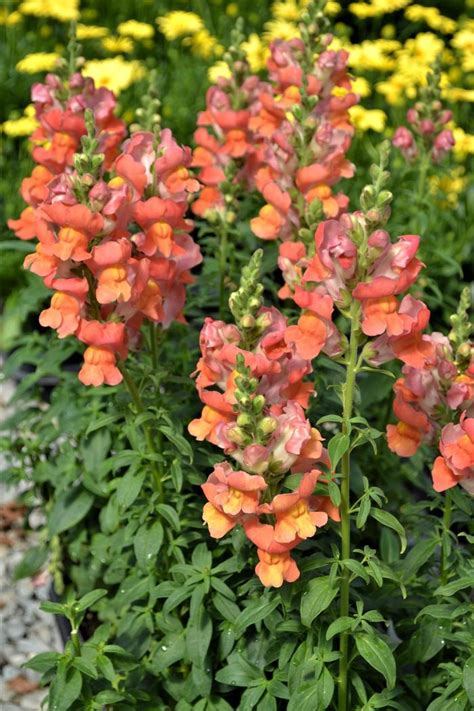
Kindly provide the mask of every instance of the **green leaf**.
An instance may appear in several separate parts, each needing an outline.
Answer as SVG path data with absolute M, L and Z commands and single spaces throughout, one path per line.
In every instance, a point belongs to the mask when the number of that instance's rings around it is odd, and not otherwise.
M 82 674 L 76 669 L 70 669 L 66 670 L 64 666 L 58 673 L 50 688 L 49 705 L 50 711 L 68 711 L 79 696 L 82 688 Z
M 41 673 L 44 673 L 55 667 L 62 657 L 61 653 L 55 652 L 45 652 L 36 655 L 31 659 L 22 665 L 23 666 Z
M 138 564 L 141 568 L 145 569 L 152 565 L 156 565 L 156 557 L 162 545 L 164 534 L 163 527 L 160 521 L 156 521 L 150 526 L 144 524 L 139 528 L 135 535 L 134 542 L 134 549 Z
M 80 522 L 87 514 L 93 505 L 95 496 L 81 486 L 77 486 L 66 491 L 59 495 L 54 504 L 48 519 L 48 527 L 50 535 L 53 536 L 63 532 L 71 528 Z
M 67 606 L 63 604 L 50 601 L 45 601 L 40 604 L 40 609 L 48 613 L 52 614 L 56 614 L 66 616 L 68 611 Z
M 341 503 L 341 494 L 339 486 L 337 485 L 335 481 L 330 480 L 328 483 L 328 491 L 331 501 L 335 506 L 339 507 Z
M 337 465 L 342 457 L 348 450 L 350 446 L 350 438 L 348 434 L 343 433 L 339 433 L 330 440 L 328 447 L 328 451 L 330 459 L 332 471 L 336 470 Z
M 93 664 L 82 657 L 75 657 L 72 662 L 72 666 L 80 671 L 81 673 L 91 677 L 91 678 L 96 679 L 98 678 L 98 674 Z
M 192 662 L 201 668 L 204 663 L 212 636 L 212 628 L 213 630 L 212 620 L 203 604 L 198 609 L 196 614 L 189 622 L 186 629 L 186 647 L 187 655 Z
M 189 462 L 192 462 L 193 458 L 193 450 L 189 442 L 178 432 L 171 427 L 167 425 L 160 425 L 159 429 L 165 436 L 169 441 L 173 443 L 178 451 L 184 456 L 188 458 Z
M 406 550 L 407 542 L 406 536 L 404 528 L 395 516 L 381 509 L 372 508 L 370 515 L 376 520 L 383 525 L 394 530 L 399 535 L 401 543 L 401 555 Z
M 466 588 L 474 589 L 474 574 L 470 575 L 464 576 L 445 585 L 438 587 L 434 592 L 435 595 L 450 596 Z
M 356 525 L 359 530 L 364 527 L 371 510 L 371 506 L 372 506 L 370 498 L 368 495 L 364 495 L 361 500 L 359 505 L 359 509 L 357 513 L 356 521 Z
M 300 609 L 301 621 L 305 626 L 310 627 L 315 618 L 322 612 L 327 609 L 337 594 L 338 589 L 335 581 L 329 576 L 325 576 L 314 579 L 309 582 L 308 589 L 302 596 Z
M 180 523 L 178 515 L 174 508 L 166 504 L 158 504 L 157 510 L 163 517 L 172 527 L 176 531 L 180 531 Z
M 47 560 L 48 554 L 48 548 L 41 546 L 33 546 L 32 548 L 28 549 L 23 558 L 16 566 L 14 570 L 13 577 L 14 580 L 18 580 L 27 577 L 31 577 L 37 573 Z
M 152 656 L 151 665 L 155 673 L 159 674 L 176 662 L 181 660 L 185 656 L 186 650 L 185 633 L 183 629 L 180 633 L 173 633 L 164 637 L 158 644 L 157 652 Z
M 99 417 L 94 421 L 90 423 L 85 433 L 86 436 L 91 433 L 104 427 L 108 427 L 116 421 L 120 417 L 115 414 L 107 414 Z
M 279 604 L 279 598 L 267 599 L 263 597 L 257 600 L 253 600 L 239 615 L 235 621 L 235 631 L 236 637 L 240 637 L 248 626 L 255 625 L 269 615 Z
M 75 606 L 76 611 L 81 612 L 91 607 L 102 598 L 109 592 L 105 589 L 97 589 L 89 592 L 79 599 Z
M 407 581 L 411 579 L 425 563 L 429 560 L 439 544 L 436 539 L 426 539 L 418 542 L 408 553 L 403 562 L 403 566 L 402 575 L 404 580 Z
M 141 491 L 146 474 L 145 468 L 137 471 L 133 465 L 120 480 L 116 492 L 116 498 L 119 505 L 123 509 L 127 509 L 135 500 Z
M 241 686 L 246 687 L 257 680 L 262 679 L 262 674 L 259 668 L 249 662 L 240 655 L 227 666 L 217 672 L 215 676 L 216 681 L 233 686 Z
M 362 633 L 356 635 L 356 645 L 359 653 L 364 660 L 372 667 L 383 675 L 387 683 L 389 689 L 394 688 L 396 679 L 396 666 L 393 654 L 386 642 L 374 634 L 368 634 Z
M 463 685 L 468 697 L 470 703 L 474 705 L 474 655 L 472 655 L 466 662 L 463 669 Z
M 326 640 L 330 640 L 336 635 L 340 634 L 340 633 L 350 629 L 354 629 L 357 623 L 354 618 L 350 617 L 343 616 L 331 623 L 328 628 L 326 632 Z
M 341 560 L 342 565 L 348 568 L 352 573 L 361 578 L 368 584 L 370 577 L 367 571 L 364 567 L 359 561 L 352 559 L 347 559 L 342 561 Z

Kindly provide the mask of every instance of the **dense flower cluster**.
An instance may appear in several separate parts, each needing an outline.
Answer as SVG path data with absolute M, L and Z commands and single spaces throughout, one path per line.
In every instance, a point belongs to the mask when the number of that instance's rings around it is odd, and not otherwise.
M 208 90 L 206 110 L 199 115 L 193 164 L 201 169 L 199 178 L 206 187 L 192 208 L 197 215 L 208 215 L 211 209 L 225 209 L 225 194 L 231 193 L 233 185 L 240 184 L 261 194 L 266 203 L 250 224 L 254 233 L 263 239 L 291 240 L 305 224 L 304 214 L 315 200 L 326 217 L 337 217 L 347 206 L 347 198 L 342 193 L 334 194 L 333 187 L 341 178 L 352 177 L 354 168 L 345 157 L 354 131 L 349 119 L 348 109 L 358 102 L 358 96 L 350 91 L 351 83 L 347 73 L 347 53 L 327 50 L 332 36 L 324 35 L 320 53 L 309 61 L 301 38 L 289 41 L 277 40 L 272 43 L 266 66 L 269 81 L 262 81 L 258 76 L 250 75 L 248 65 L 242 60 L 233 62 L 229 77 L 218 77 L 217 84 Z
M 168 129 L 163 129 L 158 137 L 150 132 L 137 132 L 118 149 L 125 134 L 125 125 L 113 115 L 116 100 L 107 89 L 95 90 L 93 82 L 75 73 L 67 84 L 50 74 L 46 84 L 33 86 L 33 97 L 40 126 L 33 135 L 33 156 L 38 164 L 22 184 L 22 195 L 29 205 L 18 220 L 10 220 L 9 225 L 21 239 L 39 238 L 36 251 L 25 258 L 25 267 L 42 277 L 47 287 L 55 290 L 50 307 L 40 314 L 40 324 L 56 329 L 60 339 L 73 334 L 87 346 L 79 378 L 86 385 L 117 384 L 123 379 L 116 360 L 126 356 L 128 348 L 137 344 L 141 325 L 144 319 L 167 326 L 175 319 L 182 319 L 186 285 L 191 279 L 189 270 L 201 261 L 200 250 L 189 235 L 193 224 L 186 217 L 188 194 L 197 190 L 200 184 L 190 175 L 191 150 L 177 145 Z M 77 153 L 82 136 L 84 154 Z
M 240 523 L 251 541 L 257 546 L 259 561 L 256 571 L 264 585 L 280 587 L 284 580 L 292 582 L 300 575 L 290 552 L 301 540 L 311 537 L 330 517 L 337 520 L 338 512 L 327 496 L 312 496 L 321 470 L 314 468 L 317 463 L 329 463 L 319 432 L 311 426 L 304 413 L 314 388 L 302 379 L 312 371 L 311 363 L 285 341 L 286 319 L 277 309 L 261 307 L 259 297 L 262 289 L 254 284 L 258 252 L 250 267 L 245 269 L 241 289 L 230 298 L 238 326 L 206 318 L 200 341 L 202 356 L 198 363 L 196 385 L 204 406 L 201 417 L 190 422 L 189 432 L 199 440 L 207 440 L 217 445 L 242 469 L 235 470 L 226 462 L 217 465 L 202 488 L 208 501 L 204 509 L 204 517 L 212 536 L 219 538 Z M 280 493 L 284 478 L 290 472 L 303 475 L 298 488 L 290 493 Z M 239 300 L 247 302 L 242 310 L 239 306 Z M 272 523 L 261 521 L 269 516 Z
M 474 352 L 470 343 L 464 342 L 457 353 L 446 336 L 436 332 L 423 338 L 432 345 L 432 353 L 424 366 L 407 364 L 403 367 L 402 376 L 394 385 L 395 397 L 393 409 L 399 421 L 396 425 L 387 425 L 387 438 L 390 449 L 401 456 L 413 456 L 422 443 L 434 444 L 438 442 L 441 455 L 436 460 L 432 470 L 433 486 L 436 491 L 443 491 L 459 483 L 472 494 L 474 493 Z

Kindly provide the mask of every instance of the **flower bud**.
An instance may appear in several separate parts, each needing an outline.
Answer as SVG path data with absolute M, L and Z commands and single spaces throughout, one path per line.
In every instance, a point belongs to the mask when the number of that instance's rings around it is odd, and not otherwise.
M 241 446 L 245 445 L 248 441 L 248 437 L 244 431 L 240 427 L 236 426 L 228 430 L 227 434 L 227 438 L 232 442 L 237 445 Z
M 241 413 L 237 418 L 237 424 L 238 426 L 243 428 L 251 426 L 253 421 L 251 416 L 249 414 L 245 413 Z
M 256 321 L 254 317 L 250 314 L 245 314 L 247 315 L 243 316 L 241 320 L 239 325 L 244 329 L 251 329 L 255 327 Z
M 258 433 L 266 437 L 273 433 L 277 427 L 277 420 L 272 417 L 268 416 L 263 418 L 259 424 L 257 429 Z
M 257 395 L 252 401 L 252 410 L 257 413 L 260 413 L 263 409 L 265 405 L 265 397 L 262 395 Z

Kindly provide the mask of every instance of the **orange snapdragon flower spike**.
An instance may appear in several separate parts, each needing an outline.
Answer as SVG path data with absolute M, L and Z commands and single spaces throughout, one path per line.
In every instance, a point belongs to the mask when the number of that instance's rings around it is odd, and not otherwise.
M 258 549 L 257 553 L 259 561 L 255 569 L 255 571 L 263 585 L 267 587 L 281 587 L 285 581 L 291 583 L 296 581 L 300 576 L 300 572 L 295 562 L 288 551 L 280 553 L 271 553 Z

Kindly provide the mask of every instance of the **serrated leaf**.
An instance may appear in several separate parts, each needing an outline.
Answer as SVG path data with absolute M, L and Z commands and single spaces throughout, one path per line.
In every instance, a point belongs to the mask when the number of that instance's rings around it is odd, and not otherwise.
M 309 628 L 316 617 L 329 607 L 336 595 L 338 590 L 336 583 L 329 575 L 310 580 L 307 591 L 303 593 L 300 606 L 301 622 Z
M 363 634 L 357 634 L 355 638 L 357 649 L 361 657 L 372 667 L 383 675 L 389 689 L 394 689 L 396 678 L 396 663 L 392 651 L 385 641 L 374 634 Z
M 383 525 L 394 530 L 399 535 L 401 544 L 401 555 L 406 550 L 407 544 L 406 534 L 404 528 L 397 518 L 388 512 L 377 508 L 372 508 L 370 515 L 376 520 Z

